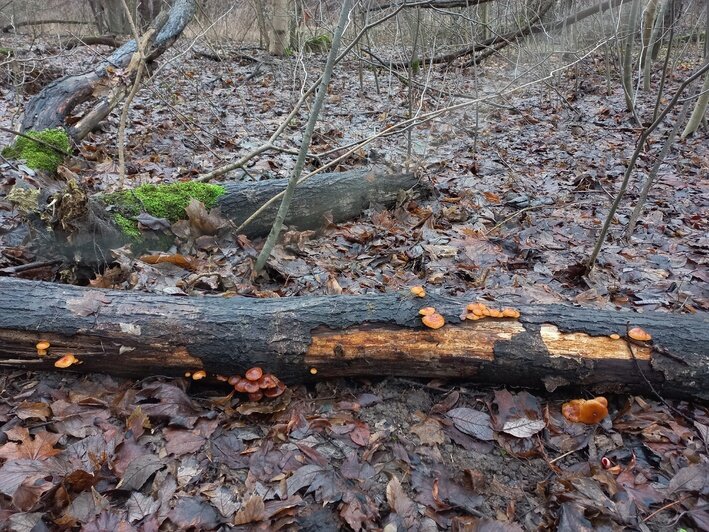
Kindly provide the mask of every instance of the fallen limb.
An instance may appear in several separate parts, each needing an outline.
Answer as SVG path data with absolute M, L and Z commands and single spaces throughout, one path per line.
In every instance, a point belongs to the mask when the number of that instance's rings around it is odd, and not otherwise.
M 418 299 L 408 292 L 373 295 L 260 299 L 237 297 L 173 297 L 133 292 L 109 291 L 0 277 L 0 367 L 55 371 L 54 362 L 69 351 L 83 363 L 70 369 L 135 377 L 157 374 L 177 376 L 203 368 L 210 376 L 240 374 L 256 365 L 291 383 L 331 377 L 388 376 L 459 378 L 477 382 L 553 389 L 570 385 L 595 392 L 655 392 L 674 397 L 709 399 L 709 320 L 706 316 L 608 311 L 553 305 L 520 307 L 520 318 L 489 318 L 461 322 L 459 316 L 471 299 L 430 296 Z M 423 327 L 418 310 L 433 305 L 448 323 L 436 331 Z M 624 337 L 630 326 L 639 326 L 652 335 L 652 343 L 638 343 Z M 40 339 L 51 343 L 47 356 L 39 357 L 35 346 Z
M 160 213 L 151 211 L 147 201 L 136 199 L 133 212 L 114 198 L 102 196 L 88 197 L 83 189 L 73 183 L 60 187 L 54 182 L 43 183 L 43 190 L 55 190 L 53 194 L 43 195 L 45 202 L 39 210 L 29 213 L 29 218 L 35 220 L 36 237 L 35 248 L 47 250 L 41 258 L 55 259 L 59 256 L 70 257 L 72 261 L 89 264 L 103 263 L 110 250 L 130 241 L 125 226 L 119 223 L 118 214 L 126 220 L 134 220 L 142 212 L 148 211 L 152 216 L 163 217 Z M 296 189 L 285 224 L 300 230 L 321 228 L 330 222 L 338 223 L 355 218 L 373 204 L 389 207 L 394 206 L 401 192 L 421 186 L 418 179 L 413 173 L 392 173 L 388 170 L 357 169 L 345 172 L 320 174 L 300 184 Z M 287 183 L 286 178 L 256 182 L 236 182 L 200 186 L 213 187 L 221 193 L 212 206 L 219 208 L 222 216 L 238 227 L 270 199 L 283 191 Z M 265 236 L 269 232 L 279 206 L 273 203 L 238 232 L 251 238 Z M 173 197 L 168 193 L 154 196 L 162 208 L 176 209 L 184 219 L 185 202 L 181 194 Z M 144 235 L 154 248 L 160 246 L 150 238 L 155 234 L 147 231 Z M 46 220 L 51 220 L 52 231 L 45 231 Z M 126 190 L 125 197 L 134 198 L 136 194 Z

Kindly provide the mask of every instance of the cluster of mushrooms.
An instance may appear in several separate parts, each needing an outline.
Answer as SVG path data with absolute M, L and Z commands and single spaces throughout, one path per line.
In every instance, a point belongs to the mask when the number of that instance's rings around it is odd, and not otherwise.
M 247 393 L 250 401 L 260 401 L 263 397 L 272 398 L 280 396 L 286 390 L 286 385 L 274 375 L 269 373 L 264 373 L 260 367 L 252 367 L 245 372 L 244 377 L 236 375 L 227 378 L 227 382 L 234 387 L 235 391 L 241 393 Z

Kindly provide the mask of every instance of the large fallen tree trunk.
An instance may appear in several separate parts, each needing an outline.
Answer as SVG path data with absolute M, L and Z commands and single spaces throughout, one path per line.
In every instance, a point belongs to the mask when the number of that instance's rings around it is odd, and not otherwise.
M 211 376 L 240 374 L 249 367 L 259 366 L 290 383 L 329 377 L 388 375 L 461 378 L 485 383 L 554 388 L 569 385 L 597 391 L 655 391 L 670 396 L 709 399 L 709 319 L 704 316 L 606 311 L 552 305 L 520 307 L 521 317 L 461 321 L 459 317 L 469 300 L 434 296 L 415 298 L 409 292 L 378 295 L 257 299 L 237 297 L 172 297 L 133 292 L 107 291 L 0 277 L 0 367 L 53 371 L 56 359 L 70 351 L 82 362 L 76 370 L 137 377 L 156 374 L 177 376 L 203 368 Z M 446 318 L 447 324 L 436 331 L 422 326 L 418 310 L 430 304 Z M 654 336 L 650 344 L 636 344 L 624 337 L 628 326 L 639 326 Z M 35 345 L 41 339 L 52 344 L 47 355 L 39 357 Z M 623 336 L 618 340 L 609 337 L 616 332 Z
M 22 124 L 22 131 L 33 130 L 37 131 L 59 127 L 65 127 L 65 120 L 76 106 L 100 96 L 91 109 L 82 119 L 67 128 L 69 135 L 76 140 L 82 139 L 119 104 L 128 92 L 139 67 L 138 61 L 131 62 L 137 50 L 137 43 L 133 40 L 121 47 L 90 71 L 81 74 L 65 76 L 49 84 L 27 103 Z M 195 13 L 197 0 L 175 0 L 167 15 L 156 19 L 156 34 L 147 54 L 148 60 L 153 60 L 159 56 L 177 40 Z M 130 71 L 119 71 L 134 64 Z

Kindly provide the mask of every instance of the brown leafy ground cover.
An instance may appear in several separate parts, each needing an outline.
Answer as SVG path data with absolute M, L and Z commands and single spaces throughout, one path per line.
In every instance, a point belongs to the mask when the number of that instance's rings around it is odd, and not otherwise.
M 706 406 L 654 397 L 609 396 L 610 416 L 597 426 L 571 424 L 561 417 L 560 405 L 571 397 L 520 390 L 474 388 L 460 382 L 422 382 L 391 378 L 378 381 L 329 381 L 313 387 L 295 387 L 276 400 L 252 405 L 222 389 L 157 377 L 128 381 L 93 375 L 5 373 L 0 376 L 0 522 L 9 530 L 68 528 L 91 530 L 276 529 L 320 530 L 403 529 L 607 529 L 670 530 L 709 529 L 707 449 L 709 418 Z M 578 264 L 589 253 L 639 132 L 625 108 L 618 83 L 607 95 L 602 57 L 592 56 L 557 79 L 557 91 L 538 85 L 499 99 L 500 107 L 468 108 L 413 131 L 414 160 L 434 191 L 430 198 L 405 198 L 392 212 L 373 206 L 361 218 L 316 232 L 288 231 L 274 253 L 266 280 L 252 279 L 252 262 L 261 245 L 227 231 L 195 239 L 195 233 L 175 228 L 174 260 L 153 265 L 127 248 L 113 251 L 115 261 L 107 270 L 67 276 L 98 286 L 176 294 L 226 293 L 250 297 L 375 293 L 424 284 L 428 289 L 494 300 L 503 295 L 525 302 L 559 302 L 660 312 L 706 312 L 708 142 L 703 132 L 673 146 L 636 232 L 628 242 L 621 235 L 641 183 L 660 148 L 665 125 L 644 150 L 630 190 L 592 276 L 580 277 Z M 205 172 L 260 144 L 274 130 L 297 97 L 300 81 L 292 76 L 292 61 L 238 59 L 219 63 L 190 55 L 170 65 L 134 102 L 128 134 L 129 184 L 172 182 Z M 382 84 L 378 95 L 369 70 L 362 91 L 352 62 L 338 71 L 312 148 L 327 163 L 329 149 L 353 142 L 405 116 L 408 95 L 398 82 Z M 66 166 L 95 192 L 117 188 L 115 115 L 85 141 Z M 35 72 L 71 72 L 93 61 L 100 48 L 59 53 L 55 42 L 13 40 Z M 35 260 L 35 250 L 22 243 L 22 222 L 9 203 L 0 199 L 0 269 Z M 337 168 L 399 162 L 406 142 L 396 136 L 356 153 Z M 282 152 L 269 154 L 250 165 L 245 180 L 287 175 L 294 158 Z M 0 85 L 1 125 L 10 126 L 26 99 L 12 75 Z M 471 73 L 434 71 L 428 84 L 453 92 L 475 94 Z M 486 90 L 502 89 L 515 73 L 502 61 L 484 66 L 477 79 Z M 0 189 L 4 195 L 19 177 L 31 180 L 24 169 L 3 163 Z M 287 130 L 281 146 L 296 149 L 306 115 L 302 114 Z M 446 104 L 452 98 L 430 90 L 422 100 L 423 112 Z M 695 65 L 677 63 L 666 90 L 668 95 Z M 56 265 L 20 274 L 33 278 L 58 280 Z M 321 56 L 304 60 L 310 79 L 323 67 Z M 650 113 L 655 100 L 641 94 L 639 113 Z

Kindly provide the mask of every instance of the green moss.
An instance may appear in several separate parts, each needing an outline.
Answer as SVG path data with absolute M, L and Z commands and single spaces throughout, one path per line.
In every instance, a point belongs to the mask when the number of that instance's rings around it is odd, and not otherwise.
M 327 52 L 330 47 L 332 42 L 332 38 L 327 34 L 322 34 L 311 37 L 304 42 L 304 50 L 317 53 L 322 53 Z
M 114 215 L 114 220 L 121 230 L 121 232 L 132 239 L 141 239 L 141 234 L 139 228 L 138 230 L 137 222 L 129 219 L 120 214 Z
M 140 238 L 140 232 L 134 219 L 143 211 L 155 217 L 167 219 L 171 222 L 175 222 L 185 217 L 185 209 L 193 198 L 202 202 L 208 209 L 214 206 L 217 200 L 225 191 L 222 186 L 195 182 L 179 183 L 162 185 L 143 185 L 134 189 L 110 194 L 103 196 L 102 201 L 106 204 L 114 207 L 116 211 L 114 218 L 124 234 L 132 238 Z
M 2 151 L 2 156 L 12 159 L 23 159 L 29 168 L 44 170 L 48 172 L 55 172 L 59 164 L 63 161 L 64 157 L 62 154 L 42 144 L 35 142 L 25 137 L 18 137 L 12 145 L 6 147 Z M 27 132 L 27 136 L 43 141 L 54 146 L 66 154 L 69 154 L 71 146 L 68 136 L 64 130 L 60 128 L 48 129 L 39 132 L 33 131 Z

